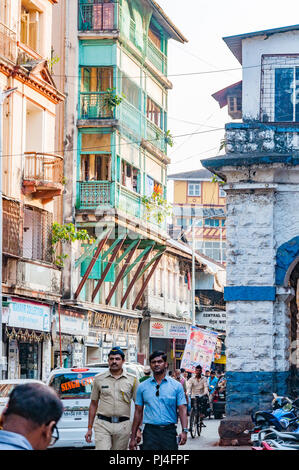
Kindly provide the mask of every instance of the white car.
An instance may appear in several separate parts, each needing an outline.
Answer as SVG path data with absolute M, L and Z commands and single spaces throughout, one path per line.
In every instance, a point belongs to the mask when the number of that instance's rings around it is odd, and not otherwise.
M 38 383 L 45 384 L 42 381 L 34 379 L 7 379 L 3 380 L 0 380 L 0 415 L 1 415 L 8 402 L 9 398 L 9 395 L 14 388 L 18 385 L 28 383 Z
M 86 366 L 81 368 L 59 368 L 52 370 L 48 378 L 47 384 L 54 388 L 64 405 L 64 412 L 57 425 L 59 433 L 59 439 L 52 448 L 82 447 L 94 447 L 95 445 L 93 438 L 91 443 L 86 443 L 85 436 L 88 426 L 88 416 L 92 383 L 95 375 L 105 372 L 108 368 L 100 367 L 90 367 Z

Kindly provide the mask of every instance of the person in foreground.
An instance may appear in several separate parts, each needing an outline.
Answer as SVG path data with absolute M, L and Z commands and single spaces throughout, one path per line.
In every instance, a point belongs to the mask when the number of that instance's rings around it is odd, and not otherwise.
M 101 373 L 96 375 L 93 382 L 91 396 L 91 400 L 89 409 L 88 430 L 85 436 L 86 442 L 90 443 L 92 438 L 92 428 L 94 428 L 96 450 L 127 450 L 131 428 L 130 415 L 131 405 L 131 401 L 136 399 L 137 380 L 135 376 L 126 372 L 124 368 L 125 359 L 125 355 L 121 348 L 117 346 L 109 351 L 108 360 L 109 368 L 107 372 Z
M 55 443 L 59 437 L 58 430 L 56 426 L 63 412 L 63 405 L 61 401 L 54 390 L 46 385 L 35 383 L 17 385 L 11 393 L 8 403 L 1 416 L 2 428 L 0 431 L 0 450 L 44 450 Z
M 138 388 L 135 406 L 135 411 L 131 436 L 128 449 L 133 450 L 137 448 L 137 435 L 138 429 L 142 422 L 144 425 L 142 450 L 178 450 L 177 434 L 176 430 L 177 416 L 177 408 L 178 410 L 183 432 L 179 436 L 179 445 L 184 445 L 187 440 L 187 434 L 188 430 L 187 425 L 188 421 L 186 407 L 186 400 L 183 386 L 176 380 L 167 375 L 167 355 L 161 351 L 154 351 L 150 357 L 150 366 L 153 373 L 153 377 L 141 383 Z

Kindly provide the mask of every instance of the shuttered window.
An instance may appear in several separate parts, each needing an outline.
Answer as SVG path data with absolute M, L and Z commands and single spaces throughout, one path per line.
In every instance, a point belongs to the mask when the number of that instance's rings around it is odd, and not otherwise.
M 44 211 L 28 206 L 27 205 L 24 209 L 23 238 L 23 257 L 30 259 L 42 260 L 48 262 L 52 262 L 51 243 L 52 227 L 53 219 L 52 214 L 46 211 Z

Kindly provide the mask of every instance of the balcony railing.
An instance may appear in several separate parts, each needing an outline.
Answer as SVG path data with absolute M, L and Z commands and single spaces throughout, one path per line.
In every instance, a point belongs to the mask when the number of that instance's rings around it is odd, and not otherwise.
M 16 32 L 15 32 L 2 23 L 0 21 L 0 55 L 13 62 L 16 62 L 17 56 L 17 51 Z
M 84 92 L 80 94 L 80 119 L 106 119 L 110 118 L 110 119 L 114 117 L 114 111 L 107 106 L 106 97 L 108 96 L 106 92 Z
M 144 117 L 141 111 L 139 110 L 133 105 L 127 101 L 128 100 L 123 99 L 117 111 L 119 117 L 119 121 L 125 126 L 130 128 L 134 132 L 137 137 L 141 137 L 143 134 L 143 123 Z
M 62 183 L 63 175 L 63 158 L 59 155 L 43 153 L 33 152 L 25 152 L 24 180 L 49 183 L 60 184 Z
M 123 212 L 131 216 L 138 218 L 142 218 L 142 209 L 141 196 L 138 194 L 133 192 L 122 186 L 119 186 L 118 191 L 119 191 L 118 196 L 118 201 L 117 208 Z
M 152 42 L 150 38 L 148 38 L 147 41 L 147 51 L 146 55 L 149 60 L 159 71 L 165 75 L 167 75 L 167 58 L 165 54 L 160 50 L 156 47 L 156 45 Z
M 96 209 L 104 205 L 107 206 L 111 205 L 111 195 L 112 191 L 111 189 L 112 183 L 108 181 L 89 181 L 87 182 L 79 182 L 79 194 L 78 209 Z
M 118 26 L 118 3 L 111 2 L 107 3 L 104 3 L 103 0 L 79 0 L 79 30 L 82 31 L 107 32 L 117 30 Z
M 153 123 L 148 119 L 147 118 L 147 123 L 146 138 L 151 144 L 159 148 L 162 152 L 166 152 L 166 148 L 165 135 L 162 129 L 161 129 Z

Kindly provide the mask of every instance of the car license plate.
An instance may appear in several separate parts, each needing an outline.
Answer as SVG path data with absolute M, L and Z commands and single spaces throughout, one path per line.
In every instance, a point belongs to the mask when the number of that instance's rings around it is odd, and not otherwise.
M 259 441 L 259 437 L 258 434 L 251 434 L 251 440 L 252 442 L 256 442 Z
M 69 417 L 78 416 L 83 416 L 88 415 L 88 411 L 65 411 L 64 414 L 64 416 L 71 416 Z

